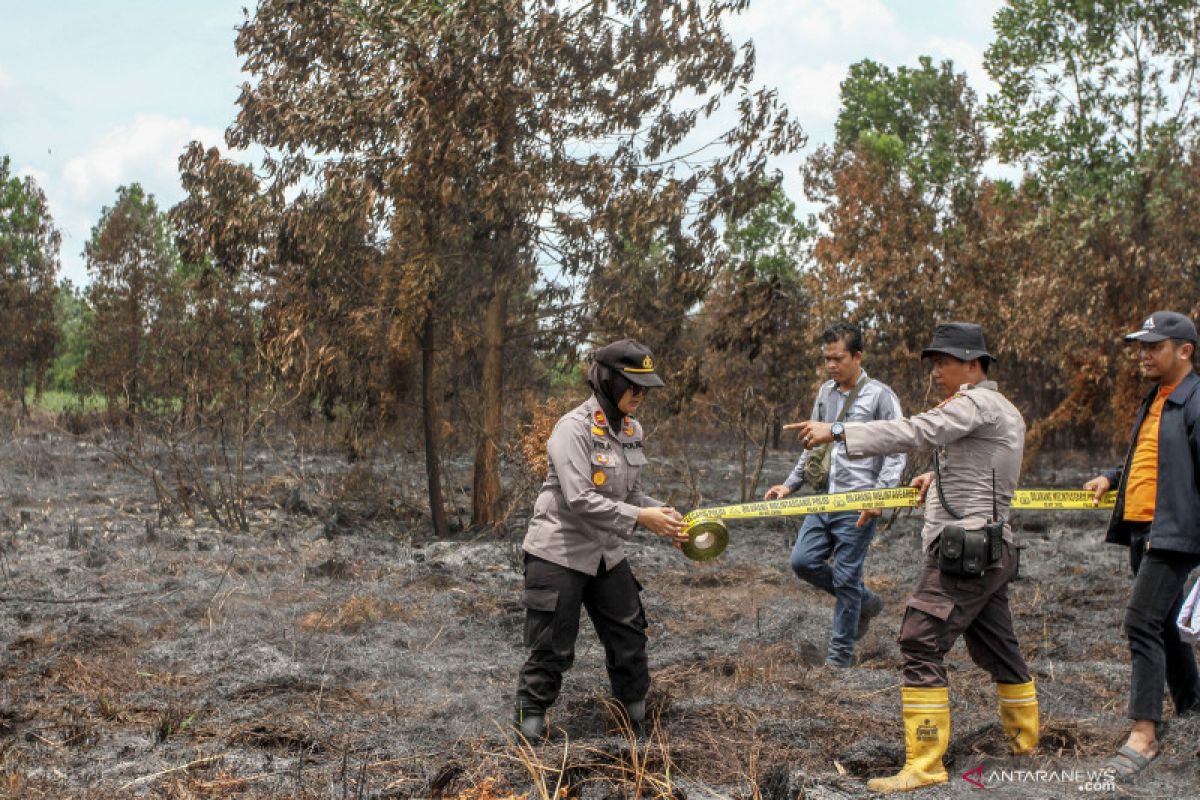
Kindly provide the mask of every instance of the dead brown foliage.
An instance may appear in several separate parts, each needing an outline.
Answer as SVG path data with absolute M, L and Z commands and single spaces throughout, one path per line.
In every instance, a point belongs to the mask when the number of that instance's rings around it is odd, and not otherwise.
M 335 606 L 322 611 L 310 612 L 301 619 L 300 626 L 304 630 L 310 632 L 318 631 L 323 632 L 337 631 L 350 633 L 358 631 L 371 624 L 386 620 L 405 620 L 412 619 L 412 614 L 404 604 L 387 601 L 373 597 L 356 595 Z

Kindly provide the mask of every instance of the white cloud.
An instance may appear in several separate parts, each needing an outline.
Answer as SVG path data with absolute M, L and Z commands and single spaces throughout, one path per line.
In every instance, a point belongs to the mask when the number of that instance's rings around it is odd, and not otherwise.
M 49 181 L 49 175 L 45 172 L 39 169 L 28 166 L 23 166 L 15 170 L 15 176 L 23 179 L 27 177 L 32 178 L 35 183 L 44 191 Z
M 840 84 L 847 72 L 849 66 L 844 63 L 825 63 L 817 66 L 797 65 L 786 72 L 786 80 L 779 85 L 779 92 L 791 111 L 810 125 L 816 122 L 829 123 L 836 119 L 840 106 Z
M 148 191 L 160 190 L 178 185 L 178 158 L 187 143 L 196 138 L 208 145 L 220 145 L 223 141 L 222 131 L 197 125 L 185 119 L 174 119 L 158 114 L 141 114 L 128 124 L 119 126 L 106 134 L 85 152 L 72 158 L 64 165 L 62 173 L 66 188 L 76 203 L 113 194 L 118 186 L 135 181 L 143 184 Z
M 770 49 L 776 46 L 784 46 L 795 56 L 797 46 L 818 47 L 823 50 L 837 47 L 848 39 L 857 42 L 877 39 L 880 35 L 897 28 L 896 15 L 879 0 L 755 0 L 745 13 L 731 18 L 728 25 L 729 32 L 738 37 L 753 38 L 758 45 Z
M 186 119 L 169 117 L 161 114 L 138 114 L 131 122 L 115 127 L 66 162 L 58 173 L 41 184 L 47 189 L 53 215 L 63 235 L 62 274 L 79 285 L 88 281 L 82 254 L 83 247 L 99 217 L 101 207 L 114 203 L 117 187 L 138 181 L 148 193 L 155 195 L 161 210 L 166 210 L 183 195 L 178 172 L 178 159 L 188 142 L 199 139 L 206 146 L 224 147 L 223 132 L 217 129 L 196 124 Z
M 828 140 L 840 106 L 840 85 L 846 76 L 849 64 L 869 56 L 887 62 L 895 43 L 906 39 L 898 16 L 880 0 L 755 0 L 744 14 L 732 18 L 728 27 L 734 38 L 753 40 L 758 56 L 756 81 L 777 88 L 781 97 L 809 135 L 811 146 Z
M 897 22 L 896 18 L 892 11 L 878 0 L 826 0 L 826 6 L 832 6 L 836 14 L 840 29 L 844 31 L 851 31 L 882 27 L 887 28 L 895 27 Z
M 997 87 L 985 70 L 983 60 L 985 51 L 974 43 L 961 39 L 934 36 L 925 40 L 921 49 L 937 62 L 948 59 L 953 61 L 955 72 L 965 72 L 970 85 L 977 93 L 981 102 L 989 92 L 995 91 Z
M 1005 0 L 958 0 L 954 16 L 963 21 L 964 27 L 977 31 L 982 35 L 990 37 L 994 17 L 1001 7 L 1005 5 Z
M 0 92 L 10 88 L 15 84 L 12 78 L 2 66 L 0 66 Z

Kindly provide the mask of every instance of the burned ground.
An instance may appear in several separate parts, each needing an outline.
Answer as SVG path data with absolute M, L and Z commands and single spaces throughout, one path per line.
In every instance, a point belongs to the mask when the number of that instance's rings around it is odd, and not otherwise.
M 507 729 L 516 672 L 523 658 L 519 518 L 507 537 L 461 535 L 454 541 L 429 541 L 427 527 L 402 498 L 419 478 L 419 455 L 402 452 L 350 470 L 331 453 L 267 450 L 251 466 L 251 530 L 234 535 L 185 516 L 162 518 L 147 481 L 127 468 L 111 435 L 72 436 L 45 426 L 20 432 L 0 444 L 0 641 L 0 797 L 61 798 L 171 797 L 328 798 L 544 796 L 560 781 L 584 797 L 648 796 L 793 798 L 865 797 L 864 779 L 893 771 L 901 759 L 896 631 L 918 564 L 918 517 L 902 514 L 880 533 L 868 560 L 868 582 L 888 603 L 862 644 L 858 666 L 842 672 L 821 667 L 833 601 L 796 581 L 786 566 L 795 523 L 784 520 L 731 525 L 732 545 L 717 561 L 697 565 L 643 532 L 628 549 L 650 619 L 653 734 L 649 741 L 628 741 L 607 711 L 603 651 L 586 622 L 547 743 L 528 750 Z M 1120 626 L 1129 577 L 1125 551 L 1101 544 L 1104 515 L 1095 512 L 1022 513 L 1022 579 L 1012 586 L 1012 605 L 1022 646 L 1039 682 L 1043 728 L 1040 754 L 1018 762 L 1004 756 L 993 687 L 959 647 L 950 655 L 953 726 L 951 783 L 913 796 L 956 796 L 972 789 L 959 775 L 971 769 L 1094 770 L 1122 738 L 1129 663 Z M 1118 790 L 1139 797 L 1195 796 L 1200 721 L 1173 720 L 1165 752 L 1144 777 Z M 1038 782 L 988 781 L 1009 797 L 1079 797 L 1081 786 L 1048 773 Z M 691 476 L 713 501 L 732 501 L 737 481 L 732 464 Z M 646 483 L 686 503 L 669 465 L 659 461 Z M 783 451 L 770 456 L 767 475 L 783 475 L 794 456 Z M 1076 485 L 1083 474 L 1063 472 L 1039 484 Z M 469 481 L 468 465 L 451 465 L 451 473 Z

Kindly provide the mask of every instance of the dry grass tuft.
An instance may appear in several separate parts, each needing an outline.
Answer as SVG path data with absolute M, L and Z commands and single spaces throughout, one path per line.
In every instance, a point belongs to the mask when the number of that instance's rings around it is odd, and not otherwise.
M 354 595 L 338 606 L 320 611 L 309 612 L 300 622 L 300 627 L 307 632 L 335 632 L 354 633 L 367 626 L 381 621 L 410 620 L 411 616 L 404 605 L 379 599 L 375 597 Z
M 455 796 L 454 800 L 528 800 L 528 794 L 516 794 L 497 788 L 497 779 L 488 776 L 479 785 L 462 790 Z M 567 796 L 563 793 L 562 797 Z

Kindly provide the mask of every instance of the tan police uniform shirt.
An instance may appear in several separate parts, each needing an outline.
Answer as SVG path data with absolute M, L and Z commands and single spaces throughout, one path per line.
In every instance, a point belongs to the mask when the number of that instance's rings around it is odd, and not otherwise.
M 915 450 L 926 447 L 938 447 L 944 494 L 949 505 L 965 519 L 957 520 L 942 507 L 935 484 L 931 486 L 926 497 L 925 522 L 922 533 L 923 547 L 928 550 L 946 525 L 958 525 L 969 530 L 981 528 L 993 513 L 993 469 L 995 476 L 995 495 L 999 518 L 1006 521 L 1004 539 L 1014 543 L 1014 534 L 1009 521 L 1011 500 L 1019 482 L 1026 426 L 1020 412 L 999 392 L 996 382 L 986 380 L 974 385 L 965 384 L 951 397 L 935 408 L 910 418 L 845 424 L 845 447 L 852 458 Z
M 639 423 L 629 416 L 622 421 L 607 420 L 594 395 L 558 420 L 548 442 L 548 474 L 535 503 L 533 515 L 522 547 L 526 552 L 556 564 L 595 576 L 602 561 L 609 569 L 625 559 L 623 542 L 632 537 L 640 508 L 665 505 L 642 492 L 639 475 L 647 460 L 643 450 L 643 432 Z

